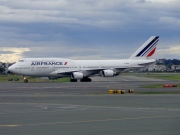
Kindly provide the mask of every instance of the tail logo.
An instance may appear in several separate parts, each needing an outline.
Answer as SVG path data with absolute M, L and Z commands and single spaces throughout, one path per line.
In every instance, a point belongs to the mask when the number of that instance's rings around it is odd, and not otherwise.
M 146 56 L 149 57 L 150 57 L 155 53 L 156 47 Z
M 148 46 L 144 46 L 146 47 L 135 56 L 137 57 L 150 57 L 155 53 L 156 47 L 157 44 L 159 40 L 159 36 L 158 36 L 154 37 L 154 39 L 148 44 L 146 45 Z

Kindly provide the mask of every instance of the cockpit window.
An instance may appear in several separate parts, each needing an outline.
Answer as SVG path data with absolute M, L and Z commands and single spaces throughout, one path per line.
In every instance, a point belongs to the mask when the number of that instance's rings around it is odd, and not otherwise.
M 24 62 L 24 60 L 20 60 L 17 62 Z

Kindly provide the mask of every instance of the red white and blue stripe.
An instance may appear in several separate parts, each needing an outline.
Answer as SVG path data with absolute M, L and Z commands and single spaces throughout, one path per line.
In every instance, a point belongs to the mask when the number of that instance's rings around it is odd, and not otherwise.
M 142 59 L 151 57 L 155 52 L 156 48 L 157 45 L 159 40 L 159 36 L 154 36 L 150 37 L 137 51 L 128 59 Z
M 156 36 L 155 38 L 154 36 L 151 42 L 146 45 L 148 46 L 144 46 L 146 47 L 140 51 L 136 56 L 137 57 L 150 57 L 154 54 L 156 49 L 156 45 L 157 45 L 159 40 L 159 36 Z

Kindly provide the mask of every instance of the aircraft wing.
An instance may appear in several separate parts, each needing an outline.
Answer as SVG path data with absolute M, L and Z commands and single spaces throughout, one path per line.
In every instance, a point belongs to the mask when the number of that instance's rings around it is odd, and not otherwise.
M 123 67 L 125 68 L 110 68 L 112 69 L 104 68 L 95 69 L 83 70 L 79 71 L 79 70 L 66 71 L 58 70 L 51 72 L 50 75 L 59 75 L 57 74 L 61 75 L 59 74 L 64 75 L 70 75 L 74 72 L 81 72 L 86 76 L 101 75 L 101 73 L 100 72 L 104 70 L 113 70 L 115 72 L 120 72 L 128 68 Z

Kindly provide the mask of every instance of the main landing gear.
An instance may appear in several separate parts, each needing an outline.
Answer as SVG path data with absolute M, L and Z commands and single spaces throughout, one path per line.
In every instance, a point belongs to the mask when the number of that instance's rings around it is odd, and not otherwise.
M 28 80 L 25 76 L 24 79 L 24 83 L 28 83 Z
M 87 77 L 80 80 L 82 82 L 89 82 L 93 81 L 89 78 Z
M 82 82 L 91 82 L 92 80 L 90 78 L 86 77 L 80 80 Z M 70 79 L 70 82 L 77 82 L 79 80 L 75 79 Z
M 77 79 L 70 79 L 70 82 L 77 82 Z
M 80 80 L 82 82 L 91 82 L 92 80 L 90 78 L 86 77 Z M 70 82 L 77 82 L 79 80 L 75 79 L 70 79 Z M 24 79 L 24 83 L 28 83 L 28 80 L 25 76 Z

